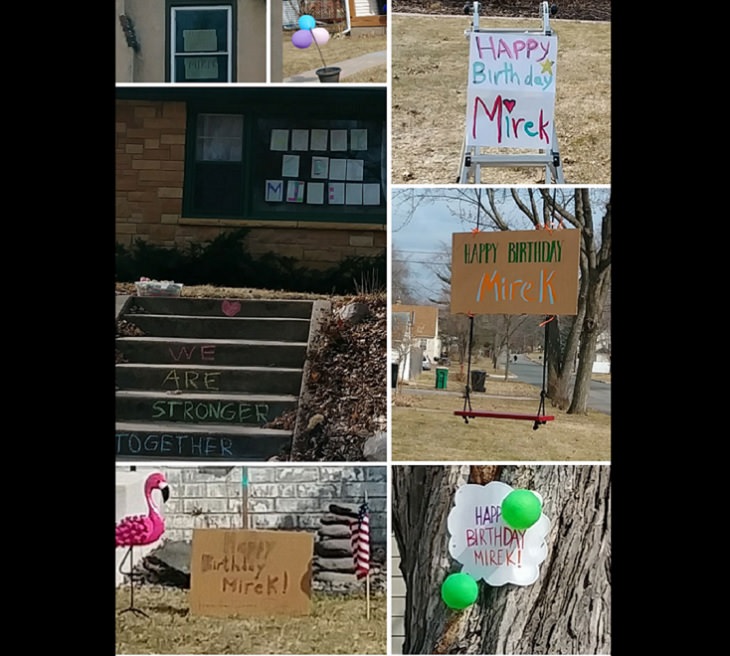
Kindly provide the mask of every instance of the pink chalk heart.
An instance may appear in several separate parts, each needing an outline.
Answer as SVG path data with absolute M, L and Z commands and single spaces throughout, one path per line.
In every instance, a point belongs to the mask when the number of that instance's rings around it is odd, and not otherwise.
M 241 309 L 241 305 L 239 301 L 232 301 L 224 300 L 222 303 L 222 309 L 223 313 L 227 316 L 232 317 L 238 314 Z
M 513 99 L 505 99 L 503 102 L 504 105 L 510 113 L 511 113 L 514 108 L 515 104 L 515 100 Z

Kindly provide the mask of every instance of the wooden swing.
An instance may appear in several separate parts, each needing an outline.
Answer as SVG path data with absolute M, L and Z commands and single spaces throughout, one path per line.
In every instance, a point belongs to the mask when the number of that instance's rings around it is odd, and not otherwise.
M 472 409 L 470 395 L 471 354 L 472 350 L 474 319 L 474 314 L 469 314 L 470 323 L 467 366 L 467 380 L 465 390 L 463 410 L 454 411 L 454 415 L 463 417 L 465 423 L 469 424 L 469 418 L 481 417 L 490 418 L 524 420 L 534 421 L 533 430 L 537 429 L 548 421 L 554 420 L 554 416 L 545 414 L 547 358 L 547 337 L 548 325 L 555 317 L 548 317 L 542 324 L 545 328 L 545 345 L 543 353 L 543 371 L 542 386 L 538 410 L 535 415 L 512 413 L 504 413 L 484 411 L 476 411 Z

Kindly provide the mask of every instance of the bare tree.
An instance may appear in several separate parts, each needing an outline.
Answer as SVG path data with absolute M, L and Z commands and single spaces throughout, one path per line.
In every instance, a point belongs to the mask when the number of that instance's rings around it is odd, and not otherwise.
M 610 615 L 611 575 L 611 465 L 457 466 L 393 466 L 392 471 L 393 496 L 392 500 L 393 528 L 399 551 L 406 592 L 404 654 L 606 654 L 611 652 Z M 449 610 L 440 598 L 440 587 L 445 577 L 461 568 L 449 556 L 447 519 L 456 489 L 464 483 L 486 484 L 492 480 L 500 480 L 512 486 L 533 489 L 543 496 L 543 512 L 552 521 L 547 538 L 548 556 L 541 566 L 538 580 L 531 585 L 492 587 L 480 580 L 477 602 L 462 611 Z

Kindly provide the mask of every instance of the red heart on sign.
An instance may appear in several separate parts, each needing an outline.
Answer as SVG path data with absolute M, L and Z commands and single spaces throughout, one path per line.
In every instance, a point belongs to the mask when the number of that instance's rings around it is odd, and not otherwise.
M 225 315 L 231 317 L 237 315 L 241 309 L 241 305 L 239 301 L 232 301 L 224 300 L 222 303 L 222 310 Z
M 515 100 L 513 99 L 506 99 L 502 101 L 504 105 L 510 113 L 511 113 L 514 108 L 515 104 Z

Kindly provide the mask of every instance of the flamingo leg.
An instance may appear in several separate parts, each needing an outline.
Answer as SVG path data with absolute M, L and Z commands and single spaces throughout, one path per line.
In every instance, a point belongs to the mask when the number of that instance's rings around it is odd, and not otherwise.
M 133 559 L 133 545 L 130 547 L 120 563 L 119 568 L 120 573 L 129 577 L 130 587 L 130 606 L 120 611 L 119 614 L 130 612 L 143 616 L 149 619 L 149 615 L 140 609 L 134 607 L 134 587 L 133 570 L 134 566 Z M 123 566 L 127 559 L 130 559 L 130 564 L 129 571 L 125 572 Z

